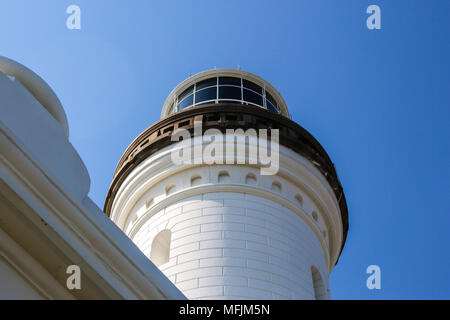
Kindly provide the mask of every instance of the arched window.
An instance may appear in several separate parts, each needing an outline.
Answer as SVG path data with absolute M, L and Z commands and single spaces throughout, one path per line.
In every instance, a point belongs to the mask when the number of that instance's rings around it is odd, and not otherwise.
M 154 239 L 152 243 L 150 257 L 151 261 L 157 266 L 161 265 L 168 262 L 170 257 L 170 249 L 171 235 L 171 231 L 166 229 L 158 233 Z
M 327 298 L 327 291 L 325 287 L 324 283 L 319 271 L 318 270 L 315 266 L 312 266 L 311 268 L 312 280 L 313 284 L 314 294 L 316 300 L 326 300 Z

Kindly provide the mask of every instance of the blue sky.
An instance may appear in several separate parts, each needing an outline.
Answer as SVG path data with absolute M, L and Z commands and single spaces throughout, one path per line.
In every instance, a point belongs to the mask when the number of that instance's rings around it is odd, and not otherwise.
M 190 75 L 214 67 L 241 68 L 265 78 L 281 91 L 293 119 L 314 135 L 328 152 L 335 164 L 346 194 L 349 209 L 350 225 L 347 241 L 339 262 L 330 277 L 333 299 L 450 299 L 450 169 L 450 35 L 450 1 L 381 1 L 377 0 L 309 1 L 166 1 L 0 0 L 0 54 L 20 62 L 35 71 L 50 84 L 64 105 L 69 121 L 71 141 L 85 162 L 91 177 L 91 197 L 101 208 L 116 165 L 126 147 L 142 130 L 157 121 L 165 98 L 176 85 Z M 67 30 L 66 25 L 66 9 L 71 3 L 81 6 L 81 30 Z M 367 7 L 372 4 L 380 5 L 382 30 L 368 30 L 365 23 Z M 367 290 L 365 269 L 373 263 L 381 267 L 381 290 Z

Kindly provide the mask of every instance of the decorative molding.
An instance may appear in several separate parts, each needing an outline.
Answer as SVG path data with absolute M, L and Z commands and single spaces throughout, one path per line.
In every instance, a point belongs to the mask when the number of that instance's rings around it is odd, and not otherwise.
M 9 195 L 5 197 L 14 203 L 28 221 L 8 219 L 9 228 L 22 228 L 27 224 L 42 243 L 30 248 L 36 252 L 40 250 L 59 250 L 52 255 L 61 261 L 43 261 L 44 257 L 33 256 L 45 269 L 57 265 L 77 264 L 81 266 L 87 281 L 82 292 L 73 292 L 74 297 L 81 299 L 95 297 L 102 299 L 108 298 L 119 299 L 184 299 L 183 295 L 175 287 L 105 215 L 87 197 L 80 203 L 72 199 L 47 176 L 20 147 L 20 142 L 15 142 L 12 134 L 0 125 L 0 193 Z M 16 236 L 31 237 L 23 232 Z M 2 216 L 8 212 L 0 212 Z M 58 276 L 50 272 L 56 278 Z

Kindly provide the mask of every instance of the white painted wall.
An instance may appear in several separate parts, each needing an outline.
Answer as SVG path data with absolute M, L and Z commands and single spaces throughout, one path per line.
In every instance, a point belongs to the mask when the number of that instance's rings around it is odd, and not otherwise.
M 333 192 L 322 175 L 306 160 L 287 148 L 281 147 L 280 154 L 281 170 L 276 176 L 259 176 L 259 168 L 246 165 L 185 166 L 173 164 L 170 159 L 170 151 L 179 147 L 174 144 L 152 155 L 131 172 L 119 189 L 113 204 L 111 217 L 130 237 L 145 254 L 150 258 L 153 239 L 163 230 L 171 230 L 170 260 L 159 267 L 189 299 L 315 299 L 311 266 L 316 267 L 320 272 L 326 291 L 325 299 L 329 297 L 328 276 L 339 253 L 342 230 L 338 206 Z M 227 181 L 219 181 L 219 174 L 225 171 L 231 176 Z M 281 185 L 281 192 L 272 186 L 274 182 Z M 257 180 L 246 178 L 251 173 Z M 313 217 L 313 212 L 317 213 L 317 221 Z M 165 192 L 170 185 L 170 193 Z
M 29 70 L 10 60 L 0 57 L 0 292 L 0 298 L 39 299 L 185 299 L 181 292 L 142 253 L 136 246 L 93 202 L 88 196 L 90 179 L 87 171 L 77 152 L 68 140 L 68 127 L 62 107 L 45 82 Z M 69 290 L 66 285 L 68 265 L 80 265 L 81 275 L 81 290 Z
M 153 239 L 160 230 L 169 229 L 172 233 L 169 262 L 160 266 L 161 269 L 189 299 L 208 298 L 293 299 L 310 299 L 314 297 L 310 266 L 315 264 L 325 275 L 327 271 L 322 248 L 315 235 L 304 221 L 291 211 L 273 201 L 257 196 L 235 192 L 211 192 L 184 199 L 157 213 L 143 225 L 134 237 L 136 243 L 146 255 L 150 255 L 150 250 Z
M 62 126 L 17 79 L 8 76 L 0 72 L 0 124 L 22 144 L 33 160 L 45 169 L 52 179 L 56 180 L 65 191 L 75 198 L 80 201 L 86 196 L 90 187 L 90 179 L 86 167 L 66 136 Z
M 18 299 L 23 300 L 39 300 L 44 299 L 35 289 L 24 276 L 17 272 L 11 264 L 5 258 L 0 255 L 0 282 L 1 286 L 0 293 L 0 300 Z

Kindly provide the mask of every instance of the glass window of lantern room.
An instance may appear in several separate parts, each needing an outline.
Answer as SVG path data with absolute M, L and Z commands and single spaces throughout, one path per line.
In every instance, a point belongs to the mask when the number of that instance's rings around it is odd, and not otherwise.
M 241 85 L 241 78 L 231 77 L 219 77 L 219 85 L 229 85 L 236 86 L 240 87 Z
M 190 94 L 192 94 L 194 89 L 194 86 L 190 86 L 189 88 L 184 91 L 178 96 L 178 100 L 181 101 L 187 96 Z
M 193 96 L 194 86 L 190 86 L 190 87 L 181 93 L 178 97 L 178 102 L 177 111 L 179 111 L 184 109 L 189 106 L 193 104 L 194 94 Z
M 241 89 L 240 87 L 230 86 L 220 86 L 219 89 L 219 99 L 229 99 L 242 100 L 241 93 Z
M 279 113 L 279 111 L 277 107 L 277 105 L 274 98 L 266 91 L 266 99 L 267 109 L 275 113 Z
M 207 79 L 196 83 L 196 91 L 198 91 L 205 88 L 215 86 L 217 85 L 217 77 L 215 77 L 213 78 Z
M 214 87 L 210 87 L 199 90 L 196 91 L 195 98 L 195 102 L 196 104 L 200 102 L 211 100 L 215 100 L 217 97 L 216 98 L 217 90 L 215 86 Z
M 190 94 L 190 95 L 186 97 L 181 101 L 179 102 L 178 106 L 178 110 L 182 110 L 192 105 L 193 104 L 193 100 L 194 98 L 193 94 Z
M 243 100 L 249 102 L 256 104 L 260 106 L 263 106 L 263 102 L 262 97 L 260 94 L 256 93 L 255 92 L 245 88 L 243 90 Z
M 250 89 L 260 94 L 262 94 L 262 88 L 258 85 L 250 81 L 244 79 L 243 82 L 244 89 L 245 88 Z
M 264 87 L 262 89 L 263 103 L 263 107 L 267 109 L 266 98 L 266 88 L 264 84 Z
M 274 106 L 273 105 L 270 101 L 267 100 L 266 102 L 267 104 L 267 108 L 268 110 L 273 112 L 275 113 L 279 113 L 278 109 Z

